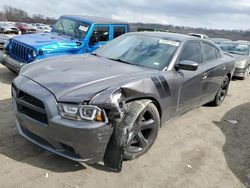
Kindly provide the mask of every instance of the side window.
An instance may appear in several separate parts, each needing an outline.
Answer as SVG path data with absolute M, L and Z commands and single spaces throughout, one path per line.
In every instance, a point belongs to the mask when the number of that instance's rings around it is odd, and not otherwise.
M 113 31 L 114 35 L 113 33 L 113 38 L 115 38 L 125 33 L 125 26 L 114 26 L 114 33 Z
M 102 42 L 109 41 L 109 27 L 107 26 L 96 26 L 92 35 L 96 37 L 98 37 L 98 42 Z
M 215 47 L 205 43 L 203 43 L 204 50 L 205 54 L 204 53 L 205 59 L 206 62 L 211 61 L 217 59 L 217 49 Z
M 179 58 L 179 62 L 185 60 L 193 61 L 200 64 L 201 63 L 203 62 L 202 56 L 202 52 L 201 48 L 200 43 L 196 42 L 189 42 L 185 44 Z

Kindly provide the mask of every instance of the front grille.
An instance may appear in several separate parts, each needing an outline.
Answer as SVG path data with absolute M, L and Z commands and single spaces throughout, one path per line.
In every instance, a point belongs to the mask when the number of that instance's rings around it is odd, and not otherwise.
M 18 96 L 19 100 L 22 100 L 33 105 L 38 107 L 42 109 L 45 109 L 45 107 L 43 103 L 43 102 L 28 94 L 20 90 L 19 91 Z
M 45 124 L 48 124 L 47 117 L 47 115 L 37 111 L 31 108 L 25 106 L 25 105 L 18 103 L 17 106 L 17 108 L 19 112 L 28 116 L 36 120 Z
M 9 55 L 13 58 L 21 62 L 29 62 L 29 55 L 32 50 L 32 48 L 26 46 L 14 40 L 12 40 L 11 43 L 11 49 L 9 51 Z
M 15 85 L 12 85 L 12 87 L 15 93 L 17 108 L 18 112 L 19 112 L 28 116 L 31 118 L 43 123 L 44 124 L 48 124 L 48 120 L 44 104 L 43 103 L 43 102 L 36 98 L 30 95 L 23 91 L 18 89 Z

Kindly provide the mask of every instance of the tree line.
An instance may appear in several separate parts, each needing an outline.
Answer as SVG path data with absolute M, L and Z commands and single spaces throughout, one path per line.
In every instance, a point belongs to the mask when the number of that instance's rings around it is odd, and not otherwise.
M 135 23 L 130 23 L 130 30 L 133 31 L 138 31 L 139 28 L 143 28 L 157 30 L 163 30 L 175 33 L 180 33 L 184 34 L 191 33 L 200 33 L 208 35 L 211 38 L 227 38 L 233 40 L 246 40 L 250 41 L 250 30 L 246 31 L 240 30 L 220 30 L 216 29 L 196 28 L 180 26 L 167 25 L 157 24 Z M 29 23 L 42 23 L 51 25 L 55 23 L 56 19 L 51 17 L 46 17 L 43 15 L 39 14 L 35 14 L 31 16 L 25 11 L 21 9 L 15 8 L 11 6 L 4 6 L 2 11 L 0 11 L 0 21 L 26 22 Z
M 250 41 L 250 30 L 245 31 L 243 30 L 227 30 L 213 29 L 199 28 L 187 27 L 183 26 L 165 25 L 160 24 L 142 23 L 131 23 L 130 26 L 130 30 L 133 31 L 138 31 L 138 28 L 143 28 L 146 30 L 166 31 L 167 32 L 184 34 L 193 33 L 198 33 L 207 35 L 211 38 L 225 38 L 233 40 L 245 40 Z
M 55 23 L 55 18 L 50 17 L 46 17 L 43 15 L 39 14 L 35 14 L 31 16 L 25 11 L 21 9 L 16 8 L 11 6 L 6 6 L 8 5 L 4 6 L 2 11 L 0 11 L 0 21 L 7 21 L 18 22 L 35 23 L 42 23 L 46 24 L 51 25 Z

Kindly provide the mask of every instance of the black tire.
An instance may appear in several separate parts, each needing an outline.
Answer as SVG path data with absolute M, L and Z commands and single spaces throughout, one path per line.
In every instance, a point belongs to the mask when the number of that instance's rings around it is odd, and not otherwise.
M 229 77 L 227 75 L 223 80 L 223 81 L 216 95 L 214 100 L 210 103 L 215 106 L 220 106 L 223 102 L 227 94 L 230 81 Z
M 127 160 L 131 160 L 137 158 L 142 155 L 149 150 L 154 143 L 157 137 L 159 128 L 160 126 L 160 118 L 158 110 L 154 104 L 153 103 L 149 103 L 141 113 L 136 117 L 136 121 L 135 122 L 131 127 L 128 140 L 126 146 L 124 154 L 124 159 Z

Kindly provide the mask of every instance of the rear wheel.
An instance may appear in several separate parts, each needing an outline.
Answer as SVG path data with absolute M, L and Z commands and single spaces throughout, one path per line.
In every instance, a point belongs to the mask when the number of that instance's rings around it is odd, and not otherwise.
M 157 137 L 160 124 L 160 118 L 159 113 L 156 107 L 153 103 L 149 103 L 145 108 L 136 118 L 136 120 L 134 124 L 130 127 L 130 131 L 124 155 L 124 159 L 130 160 L 138 157 L 145 153 L 147 151 L 148 151 L 155 141 Z
M 214 101 L 210 102 L 215 106 L 218 106 L 222 104 L 226 96 L 228 91 L 229 83 L 230 81 L 228 76 L 226 76 L 223 81 L 215 97 Z

